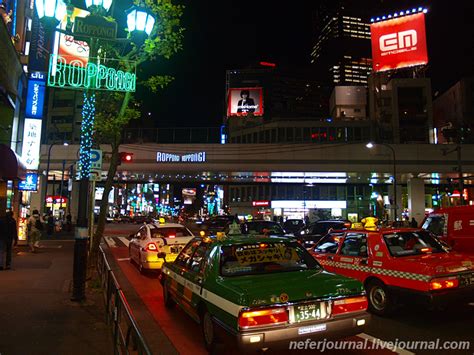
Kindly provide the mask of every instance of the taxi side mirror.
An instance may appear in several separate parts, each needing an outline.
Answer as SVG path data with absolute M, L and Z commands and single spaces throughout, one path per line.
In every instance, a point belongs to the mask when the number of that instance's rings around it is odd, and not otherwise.
M 158 258 L 164 259 L 162 260 L 166 261 L 166 253 L 164 252 L 160 252 L 157 254 Z

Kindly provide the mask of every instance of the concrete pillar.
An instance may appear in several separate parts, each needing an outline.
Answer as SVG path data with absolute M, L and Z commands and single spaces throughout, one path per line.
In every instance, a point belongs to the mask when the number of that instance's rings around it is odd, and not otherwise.
M 407 187 L 408 193 L 408 207 L 410 215 L 410 221 L 412 217 L 420 224 L 424 218 L 425 214 L 425 193 L 424 180 L 417 178 L 413 178 L 408 181 Z
M 403 209 L 402 192 L 402 185 L 397 185 L 397 199 L 396 197 L 397 205 L 397 209 L 396 211 L 399 222 L 401 219 Z M 388 188 L 388 196 L 391 203 L 394 203 L 395 199 L 394 198 L 394 190 L 393 185 L 389 185 Z M 389 219 L 392 221 L 396 221 L 395 216 L 394 205 L 391 205 L 391 207 L 389 210 Z

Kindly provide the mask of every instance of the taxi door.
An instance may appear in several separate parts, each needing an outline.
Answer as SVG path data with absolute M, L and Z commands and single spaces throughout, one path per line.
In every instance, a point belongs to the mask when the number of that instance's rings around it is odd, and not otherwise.
M 177 274 L 171 277 L 169 283 L 169 291 L 175 300 L 183 309 L 189 313 L 190 307 L 190 302 L 192 291 L 189 287 L 190 280 L 188 280 L 189 266 L 193 255 L 201 243 L 200 239 L 195 241 L 188 243 L 186 247 L 182 250 L 174 262 L 169 265 L 170 269 Z
M 207 265 L 207 258 L 209 243 L 201 242 L 199 246 L 195 250 L 187 265 L 186 269 L 184 272 L 185 283 L 182 298 L 182 305 L 189 314 L 197 321 L 199 321 L 199 316 L 197 307 L 201 298 L 203 283 L 204 272 Z
M 347 232 L 342 243 L 338 253 L 335 257 L 335 268 L 334 272 L 346 276 L 358 279 L 362 281 L 370 271 L 367 242 L 368 234 L 367 232 Z

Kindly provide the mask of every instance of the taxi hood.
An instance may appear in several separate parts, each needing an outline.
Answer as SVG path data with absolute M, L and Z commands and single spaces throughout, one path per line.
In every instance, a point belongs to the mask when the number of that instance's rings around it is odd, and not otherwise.
M 401 265 L 407 266 L 411 269 L 416 270 L 422 273 L 433 275 L 441 274 L 456 273 L 474 270 L 474 256 L 471 256 L 454 252 L 447 253 L 436 253 L 423 255 L 419 255 L 407 257 L 400 257 L 396 258 L 397 262 Z
M 268 274 L 225 277 L 221 278 L 219 282 L 222 287 L 235 294 L 241 301 L 243 305 L 250 306 L 270 305 L 275 303 L 294 302 L 320 298 L 337 297 L 361 294 L 364 290 L 363 285 L 357 280 L 334 274 L 321 270 L 305 270 L 307 271 L 287 272 L 277 272 Z

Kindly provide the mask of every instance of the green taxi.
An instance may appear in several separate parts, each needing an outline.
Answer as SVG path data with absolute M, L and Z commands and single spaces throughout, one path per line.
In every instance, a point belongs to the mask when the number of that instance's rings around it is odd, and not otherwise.
M 166 307 L 172 307 L 177 304 L 201 325 L 205 345 L 210 351 L 230 335 L 242 350 L 257 350 L 271 348 L 288 347 L 290 341 L 311 338 L 342 338 L 363 332 L 368 322 L 367 301 L 363 285 L 357 280 L 326 272 L 311 255 L 294 240 L 282 237 L 233 236 L 225 238 L 194 238 L 183 249 L 174 262 L 164 264 L 160 278 L 163 289 L 163 299 Z M 162 258 L 167 255 L 160 253 Z

